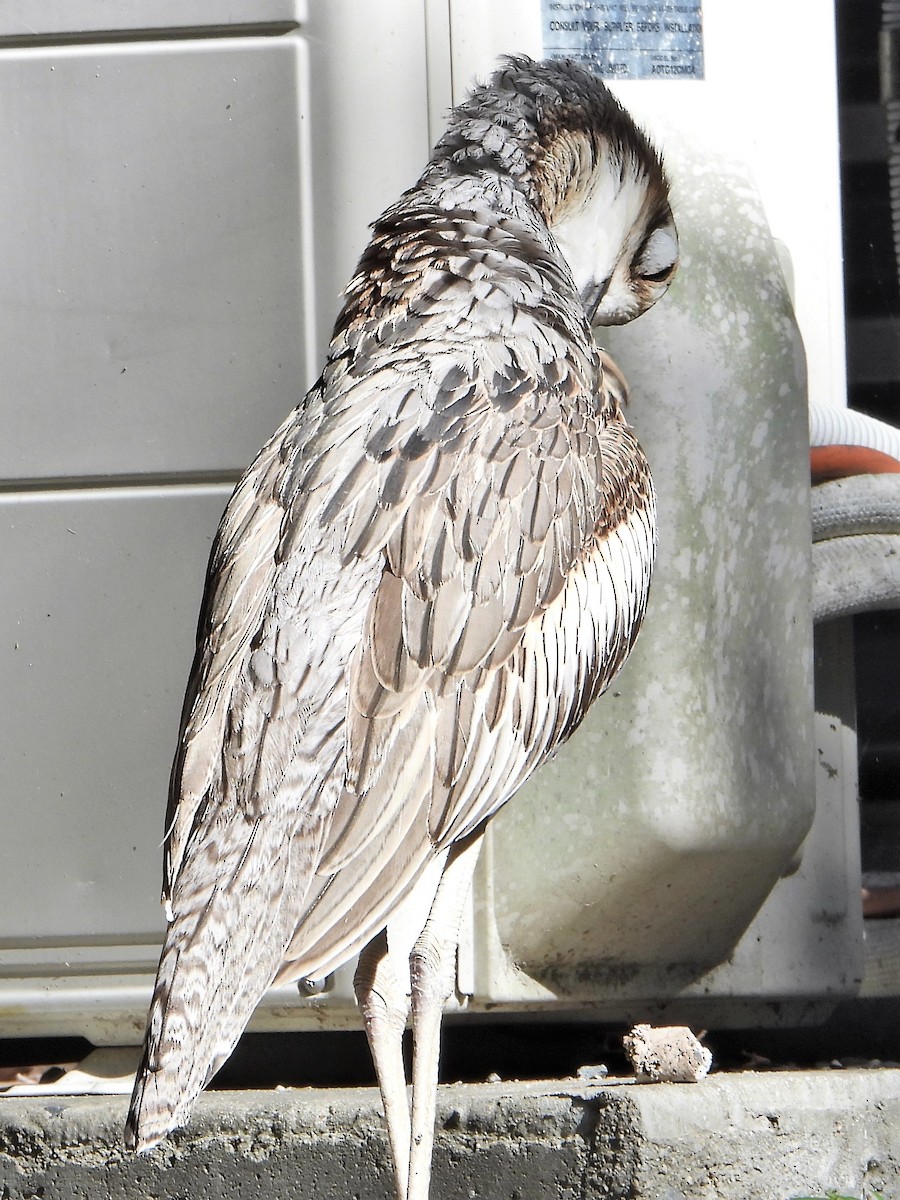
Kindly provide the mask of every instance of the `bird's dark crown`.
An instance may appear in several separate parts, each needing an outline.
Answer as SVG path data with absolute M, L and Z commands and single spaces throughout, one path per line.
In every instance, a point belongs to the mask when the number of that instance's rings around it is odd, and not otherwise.
M 653 146 L 601 80 L 571 60 L 537 62 L 524 55 L 506 57 L 488 82 L 478 87 L 451 112 L 447 130 L 435 148 L 428 174 L 468 173 L 483 170 L 507 175 L 523 189 L 550 225 L 578 198 L 600 160 L 608 155 L 622 170 L 637 170 L 646 177 L 650 190 L 665 199 L 667 188 L 661 160 Z

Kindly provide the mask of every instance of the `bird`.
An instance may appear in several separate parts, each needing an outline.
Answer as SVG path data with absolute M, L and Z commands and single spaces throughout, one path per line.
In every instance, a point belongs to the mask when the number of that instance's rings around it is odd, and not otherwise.
M 593 329 L 640 315 L 664 294 L 678 265 L 678 239 L 662 157 L 600 79 L 576 63 L 512 55 L 455 107 L 419 180 L 380 216 L 344 295 L 320 379 L 266 443 L 235 488 L 213 542 L 171 779 L 165 831 L 163 900 L 168 921 L 125 1133 L 126 1147 L 145 1151 L 186 1121 L 198 1094 L 230 1054 L 259 1000 L 272 984 L 320 980 L 358 955 L 353 983 L 381 1089 L 398 1200 L 426 1200 L 429 1193 L 442 1009 L 452 994 L 460 921 L 489 819 L 574 731 L 629 655 L 646 607 L 656 543 L 656 500 L 648 463 L 623 412 L 628 386 Z M 412 1022 L 411 1102 L 400 1043 Z

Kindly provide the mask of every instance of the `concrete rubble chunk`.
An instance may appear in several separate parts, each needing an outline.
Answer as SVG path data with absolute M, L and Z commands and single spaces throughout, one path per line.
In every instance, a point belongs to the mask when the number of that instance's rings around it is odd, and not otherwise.
M 707 1075 L 712 1064 L 712 1053 L 701 1044 L 689 1028 L 684 1026 L 654 1027 L 647 1024 L 638 1024 L 623 1039 L 624 1050 L 639 1082 L 697 1083 Z

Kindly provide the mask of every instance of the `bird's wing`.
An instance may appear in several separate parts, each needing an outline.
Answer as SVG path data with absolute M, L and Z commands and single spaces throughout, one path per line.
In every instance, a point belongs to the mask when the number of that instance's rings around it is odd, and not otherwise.
M 485 388 L 483 373 L 453 363 L 431 397 L 432 427 L 373 429 L 366 463 L 351 455 L 329 479 L 329 496 L 340 496 L 346 557 L 384 555 L 384 566 L 353 661 L 346 739 L 346 782 L 324 843 L 317 891 L 286 956 L 283 978 L 328 971 L 381 929 L 393 905 L 412 885 L 429 857 L 470 832 L 493 813 L 572 730 L 627 653 L 645 604 L 654 540 L 653 495 L 644 458 L 623 421 L 604 417 L 601 397 L 585 395 L 586 387 L 604 387 L 597 366 L 592 378 L 571 356 L 525 367 L 509 352 Z
M 531 622 L 553 604 L 595 528 L 601 508 L 601 419 L 584 393 L 595 382 L 584 359 L 560 357 L 548 364 L 522 363 L 513 350 L 493 348 L 490 377 L 476 352 L 431 368 L 424 410 L 410 430 L 392 422 L 370 431 L 364 457 L 344 461 L 347 482 L 336 480 L 323 510 L 326 523 L 341 519 L 345 560 L 384 555 L 384 564 L 352 668 L 348 719 L 346 801 L 335 815 L 321 868 L 326 873 L 351 858 L 355 847 L 377 838 L 403 804 L 403 789 L 384 772 L 407 773 L 413 745 L 419 758 L 427 743 L 432 774 L 449 787 L 455 774 L 458 744 L 475 714 L 466 711 L 464 695 L 488 695 L 494 671 L 508 662 Z M 437 838 L 442 822 L 434 813 L 428 823 Z M 456 687 L 467 680 L 466 694 Z M 408 786 L 418 790 L 418 776 Z
M 197 648 L 184 700 L 179 740 L 170 782 L 164 849 L 163 899 L 169 902 L 189 844 L 206 838 L 221 825 L 223 813 L 232 809 L 250 822 L 262 815 L 263 797 L 274 788 L 259 786 L 284 776 L 294 743 L 284 719 L 290 715 L 280 677 L 253 658 L 254 650 L 275 615 L 287 582 L 279 554 L 284 531 L 286 462 L 298 439 L 298 415 L 295 411 L 266 444 L 246 472 L 229 501 L 212 545 L 198 627 Z M 248 786 L 248 776 L 258 774 L 257 786 Z
M 212 549 L 198 633 L 198 645 L 185 700 L 178 752 L 173 766 L 165 841 L 163 894 L 168 906 L 169 923 L 150 1009 L 143 1062 L 137 1076 L 126 1138 L 136 1147 L 151 1145 L 183 1119 L 197 1093 L 231 1051 L 261 994 L 271 981 L 295 926 L 324 836 L 324 811 L 317 798 L 343 753 L 340 738 L 322 739 L 322 729 L 338 722 L 327 710 L 314 720 L 304 689 L 287 662 L 280 674 L 266 664 L 266 652 L 292 591 L 293 577 L 277 554 L 283 535 L 287 462 L 302 424 L 295 414 L 261 451 L 230 499 Z M 323 742 L 318 762 L 298 744 Z M 303 631 L 289 630 L 296 642 Z
M 564 585 L 556 599 L 525 626 L 521 642 L 500 668 L 446 684 L 438 702 L 438 773 L 431 796 L 430 831 L 438 847 L 467 835 L 492 814 L 576 728 L 623 663 L 633 643 L 645 609 L 655 548 L 655 502 L 646 463 L 634 436 L 620 419 L 606 425 L 599 436 L 604 508 L 566 576 Z
M 259 454 L 229 504 L 214 546 L 171 793 L 164 888 L 172 916 L 152 1005 L 145 1059 L 136 1087 L 131 1128 L 135 1144 L 151 1144 L 186 1113 L 194 1096 L 234 1045 L 256 1002 L 275 976 L 317 975 L 347 959 L 378 931 L 433 857 L 495 810 L 565 734 L 608 658 L 605 646 L 590 667 L 572 605 L 591 606 L 578 567 L 620 497 L 606 476 L 611 428 L 586 396 L 599 380 L 595 359 L 563 353 L 524 365 L 506 347 L 493 345 L 481 354 L 433 355 L 425 367 L 369 364 L 364 375 L 315 391 Z M 614 585 L 604 605 L 612 615 L 619 601 Z

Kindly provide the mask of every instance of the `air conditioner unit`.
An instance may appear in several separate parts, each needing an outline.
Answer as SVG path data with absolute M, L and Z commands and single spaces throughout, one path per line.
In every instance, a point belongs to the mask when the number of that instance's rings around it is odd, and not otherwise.
M 843 348 L 832 23 L 810 21 L 802 0 L 758 0 L 751 10 L 717 0 L 660 3 L 526 0 L 296 0 L 118 4 L 115 29 L 101 0 L 72 6 L 13 0 L 0 12 L 0 138 L 7 155 L 0 195 L 5 353 L 0 450 L 3 868 L 0 874 L 0 1036 L 77 1032 L 100 1044 L 140 1040 L 163 927 L 158 899 L 165 796 L 209 545 L 231 487 L 246 463 L 316 376 L 340 295 L 366 239 L 366 224 L 419 175 L 449 106 L 506 51 L 589 58 L 664 146 L 683 249 L 683 267 L 666 303 L 607 341 L 633 387 L 632 419 L 650 456 L 661 500 L 661 555 L 647 625 L 627 670 L 569 745 L 496 820 L 479 872 L 459 961 L 458 989 L 471 1010 L 574 1012 L 614 1018 L 682 1014 L 710 1023 L 801 1012 L 856 989 L 861 961 L 854 817 L 855 749 L 836 633 L 828 646 L 829 715 L 813 728 L 805 359 L 812 395 L 843 403 Z M 258 1010 L 255 1028 L 338 1027 L 356 1020 L 347 967 L 314 996 L 273 988 Z

